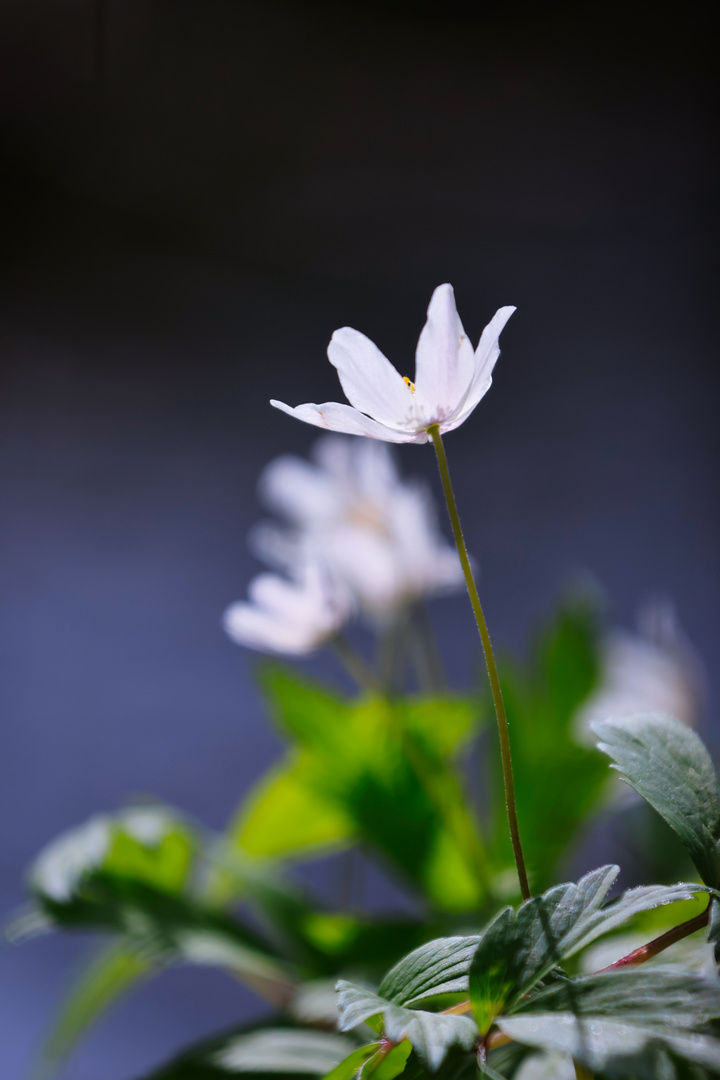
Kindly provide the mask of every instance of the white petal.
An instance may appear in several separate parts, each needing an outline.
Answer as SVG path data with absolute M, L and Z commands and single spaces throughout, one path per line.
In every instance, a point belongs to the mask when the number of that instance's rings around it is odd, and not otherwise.
M 453 413 L 465 396 L 471 384 L 475 368 L 475 356 L 457 313 L 452 285 L 444 284 L 435 289 L 427 311 L 427 321 L 419 338 L 416 355 L 415 400 L 417 411 L 426 419 L 428 424 L 439 421 Z
M 373 438 L 394 443 L 423 443 L 427 441 L 426 431 L 414 432 L 404 432 L 393 430 L 374 420 L 350 406 L 334 402 L 330 402 L 319 405 L 312 403 L 303 404 L 293 408 L 277 400 L 271 400 L 271 405 L 290 415 L 313 425 L 337 432 L 355 435 L 363 435 Z
M 475 356 L 475 371 L 469 393 L 461 409 L 465 418 L 473 410 L 490 387 L 492 380 L 492 373 L 496 362 L 500 355 L 499 337 L 507 322 L 516 309 L 514 306 L 507 306 L 498 310 L 483 331 Z
M 230 606 L 226 611 L 223 618 L 224 628 L 231 639 L 241 645 L 261 651 L 294 655 L 303 655 L 312 651 L 319 644 L 315 628 L 285 623 L 266 612 L 247 603 L 240 602 Z
M 401 376 L 375 344 L 363 334 L 347 326 L 334 332 L 328 347 L 328 357 L 337 370 L 343 390 L 351 405 L 382 423 L 392 427 L 407 430 L 412 424 L 414 414 L 412 392 Z
M 500 308 L 484 330 L 475 354 L 476 369 L 466 397 L 455 414 L 448 418 L 448 422 L 440 425 L 441 434 L 455 429 L 466 420 L 489 389 L 492 383 L 492 373 L 496 362 L 500 355 L 499 335 L 516 308 L 511 306 Z
M 265 574 L 257 575 L 248 585 L 248 595 L 252 603 L 281 619 L 305 623 L 316 623 L 322 620 L 322 607 L 323 595 L 314 587 L 315 581 L 308 587 L 303 588 L 296 584 L 273 574 Z
M 334 492 L 321 471 L 303 459 L 290 455 L 284 455 L 271 462 L 262 473 L 258 485 L 260 496 L 271 509 L 287 517 L 297 525 L 334 515 L 335 506 Z

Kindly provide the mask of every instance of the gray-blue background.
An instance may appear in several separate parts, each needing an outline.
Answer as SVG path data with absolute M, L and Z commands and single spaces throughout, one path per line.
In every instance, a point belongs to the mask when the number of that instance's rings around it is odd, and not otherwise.
M 113 809 L 131 793 L 153 793 L 219 827 L 277 749 L 252 686 L 252 657 L 227 643 L 218 624 L 224 605 L 241 596 L 255 565 L 243 547 L 246 530 L 258 513 L 254 487 L 259 467 L 277 452 L 307 449 L 315 433 L 268 408 L 271 395 L 293 403 L 337 398 L 340 389 L 323 352 L 332 329 L 345 323 L 364 330 L 408 373 L 431 289 L 450 279 L 472 338 L 500 304 L 516 303 L 491 395 L 447 444 L 471 546 L 480 561 L 487 612 L 498 643 L 520 647 L 571 571 L 588 569 L 607 588 L 615 621 L 630 625 L 638 602 L 652 589 L 670 592 L 713 677 L 720 638 L 719 516 L 717 486 L 717 146 L 713 137 L 711 35 L 683 15 L 597 5 L 373 4 L 126 0 L 3 2 L 0 6 L 2 273 L 0 308 L 1 602 L 0 907 L 6 913 L 22 899 L 22 870 L 44 842 L 97 810 Z M 250 995 L 221 975 L 186 971 L 165 975 L 100 1027 L 67 1071 L 74 1080 L 126 1080 L 195 1036 L 260 1010 Z M 19 1077 L 80 952 L 72 940 L 42 940 L 0 953 L 2 1076 Z M 459 598 L 432 609 L 452 676 L 466 685 L 474 676 L 475 648 L 469 613 Z M 400 453 L 403 469 L 435 479 L 431 450 L 411 446 Z

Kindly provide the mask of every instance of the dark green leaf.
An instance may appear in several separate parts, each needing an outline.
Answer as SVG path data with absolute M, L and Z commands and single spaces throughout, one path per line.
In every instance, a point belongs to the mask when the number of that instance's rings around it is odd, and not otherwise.
M 376 1018 L 381 1018 L 385 1036 L 396 1043 L 408 1039 L 421 1061 L 432 1071 L 437 1070 L 450 1049 L 457 1046 L 466 1051 L 471 1050 L 479 1034 L 474 1023 L 469 1017 L 407 1009 L 394 1004 L 370 991 L 341 980 L 338 984 L 340 1021 L 338 1025 L 341 1031 L 348 1031 L 364 1022 L 371 1022 Z
M 617 927 L 636 914 L 658 905 L 689 898 L 703 887 L 690 885 L 648 887 L 632 890 L 604 909 L 602 904 L 618 873 L 618 867 L 606 866 L 587 874 L 576 884 L 559 885 L 524 903 L 516 910 L 508 908 L 500 912 L 483 932 L 470 969 L 469 988 L 475 1016 L 482 1034 L 488 1030 L 495 1016 L 510 1008 L 564 959 L 573 955 L 599 936 Z
M 670 717 L 655 715 L 638 715 L 594 723 L 593 728 L 600 739 L 599 748 L 613 759 L 614 765 L 631 786 L 660 814 L 685 844 L 703 880 L 714 888 L 720 887 L 720 852 L 718 848 L 720 833 L 720 790 L 711 760 L 700 738 L 683 723 Z
M 717 1066 L 720 1061 L 720 1038 L 709 1024 L 720 1016 L 720 982 L 672 969 L 655 968 L 641 971 L 609 972 L 553 984 L 519 1005 L 514 1016 L 497 1017 L 497 1025 L 509 1036 L 523 1043 L 570 1054 L 592 1071 L 624 1076 L 637 1074 L 628 1065 L 637 1063 L 638 1075 L 648 1075 L 648 1061 L 656 1063 L 659 1046 L 684 1059 L 706 1067 Z M 616 1073 L 618 1061 L 628 1071 Z
M 468 988 L 468 972 L 480 939 L 479 934 L 465 937 L 451 937 L 436 939 L 421 946 L 405 957 L 387 973 L 380 985 L 378 994 L 397 1005 L 408 1006 L 428 997 L 446 993 L 466 992 Z

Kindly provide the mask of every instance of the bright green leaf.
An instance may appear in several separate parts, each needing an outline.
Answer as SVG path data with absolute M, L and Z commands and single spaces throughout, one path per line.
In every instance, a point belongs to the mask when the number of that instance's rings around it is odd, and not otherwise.
M 352 1080 L 369 1060 L 375 1055 L 381 1046 L 381 1042 L 375 1042 L 356 1049 L 330 1071 L 324 1080 Z
M 409 1057 L 412 1051 L 412 1043 L 407 1039 L 392 1048 L 376 1065 L 370 1060 L 368 1068 L 363 1073 L 363 1080 L 372 1076 L 373 1080 L 393 1080 L 404 1072 Z
M 264 683 L 279 728 L 299 744 L 308 783 L 323 802 L 335 806 L 340 814 L 351 821 L 353 833 L 375 849 L 444 910 L 476 910 L 486 892 L 490 868 L 451 757 L 472 731 L 477 716 L 469 700 L 450 696 L 392 701 L 378 698 L 347 702 L 274 666 L 265 670 Z
M 227 831 L 235 846 L 249 855 L 271 857 L 303 856 L 320 851 L 337 849 L 349 843 L 354 831 L 353 822 L 343 811 L 336 801 L 323 796 L 310 779 L 307 754 L 291 752 L 283 763 L 266 774 L 248 795 Z

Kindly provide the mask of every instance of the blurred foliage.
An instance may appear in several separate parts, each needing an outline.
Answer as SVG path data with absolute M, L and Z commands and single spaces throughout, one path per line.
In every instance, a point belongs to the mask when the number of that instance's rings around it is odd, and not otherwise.
M 643 984 L 580 975 L 583 954 L 602 934 L 655 933 L 684 919 L 706 919 L 705 897 L 717 886 L 720 797 L 710 759 L 696 735 L 680 723 L 655 718 L 602 725 L 603 748 L 689 851 L 706 882 L 632 890 L 608 905 L 607 895 L 618 869 L 606 866 L 573 884 L 555 885 L 558 867 L 569 863 L 596 810 L 621 819 L 628 809 L 610 802 L 608 760 L 578 731 L 578 713 L 602 679 L 597 611 L 577 597 L 563 604 L 538 634 L 526 661 L 505 658 L 500 675 L 511 730 L 519 820 L 536 898 L 517 908 L 502 905 L 518 897 L 493 725 L 485 689 L 473 694 L 387 692 L 346 698 L 278 664 L 263 665 L 259 680 L 273 722 L 287 744 L 284 757 L 246 795 L 223 835 L 213 835 L 169 808 L 151 804 L 97 817 L 55 841 L 39 856 L 30 873 L 31 908 L 10 929 L 17 936 L 46 929 L 95 931 L 100 943 L 65 1002 L 41 1053 L 37 1076 L 51 1076 L 95 1020 L 119 997 L 171 965 L 215 965 L 253 989 L 275 1010 L 263 1024 L 236 1030 L 188 1051 L 154 1074 L 152 1080 L 212 1080 L 235 1073 L 283 1077 L 331 1075 L 329 1080 L 419 1078 L 429 1070 L 453 1080 L 476 1070 L 473 1049 L 481 1045 L 479 1068 L 489 1076 L 525 1079 L 570 1054 L 599 1076 L 710 1076 L 718 1039 L 720 997 L 715 984 L 694 970 L 654 975 Z M 406 892 L 414 916 L 364 915 L 353 893 L 335 904 L 300 886 L 292 874 L 297 863 L 333 854 L 373 861 Z M 573 1008 L 579 1000 L 632 1058 L 634 1072 L 621 1071 L 605 1039 L 577 1045 Z M 481 747 L 479 778 L 467 775 L 475 744 Z M 720 915 L 712 915 L 711 940 L 719 939 Z M 541 1017 L 542 1008 L 555 1013 L 556 1026 Z M 343 979 L 338 1011 L 334 985 Z

